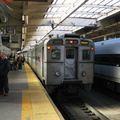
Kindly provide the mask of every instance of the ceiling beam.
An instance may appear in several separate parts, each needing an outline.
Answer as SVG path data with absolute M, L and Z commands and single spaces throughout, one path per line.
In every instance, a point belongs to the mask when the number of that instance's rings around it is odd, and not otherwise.
M 35 20 L 37 19 L 34 20 L 30 19 L 29 22 L 29 26 L 27 27 L 32 26 L 51 26 L 51 21 L 54 22 L 55 26 L 57 24 L 68 26 L 73 26 L 71 25 L 80 26 L 88 26 L 93 23 L 96 23 L 96 19 L 82 18 L 68 18 L 61 23 L 60 24 L 60 19 L 56 18 L 47 18 L 43 20 L 41 19 L 39 19 Z
M 65 5 L 61 4 L 56 4 L 58 5 L 50 4 L 43 4 L 45 5 L 37 3 L 40 5 L 30 5 L 29 4 L 28 9 L 37 9 L 42 8 L 55 7 L 72 7 L 74 5 L 72 4 L 63 4 Z
M 29 13 L 28 14 L 30 18 L 30 16 L 34 16 L 45 15 L 56 14 L 56 10 L 55 12 L 43 12 L 41 11 L 39 12 L 35 13 L 37 12 Z M 96 15 L 100 14 L 98 15 L 104 15 L 105 14 L 106 16 L 106 13 L 95 12 L 83 11 L 85 12 L 76 11 L 78 12 L 74 12 L 74 14 L 85 14 Z M 63 12 L 61 11 L 57 11 L 57 14 L 63 14 Z
M 107 8 L 112 9 L 114 8 L 115 9 L 119 9 L 120 7 L 118 6 L 105 5 L 100 5 L 90 4 L 86 4 L 81 7 L 85 7 L 89 8 L 87 7 L 96 8 L 104 8 L 109 9 Z

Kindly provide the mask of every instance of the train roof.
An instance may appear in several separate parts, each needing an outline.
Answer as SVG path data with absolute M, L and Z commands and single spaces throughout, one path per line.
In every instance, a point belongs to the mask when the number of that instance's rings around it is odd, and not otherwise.
M 120 43 L 120 38 L 114 38 L 116 39 L 104 40 L 106 41 L 95 42 L 95 45 L 104 45 L 111 44 Z
M 105 41 L 95 42 L 95 54 L 120 54 L 120 38 L 116 38 L 116 39 L 107 40 Z

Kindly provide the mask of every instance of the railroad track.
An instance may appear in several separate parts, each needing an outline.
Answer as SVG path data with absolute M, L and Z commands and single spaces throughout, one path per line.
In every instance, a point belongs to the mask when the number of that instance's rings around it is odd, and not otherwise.
M 54 100 L 54 101 L 56 105 L 63 115 L 63 116 L 65 119 L 66 120 L 109 120 L 109 119 L 95 109 L 89 105 L 85 103 L 79 98 L 67 98 L 63 97 L 65 98 L 61 101 L 57 100 Z

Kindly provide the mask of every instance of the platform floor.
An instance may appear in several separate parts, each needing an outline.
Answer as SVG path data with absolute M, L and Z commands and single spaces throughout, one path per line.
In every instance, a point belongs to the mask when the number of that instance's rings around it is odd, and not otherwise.
M 27 63 L 25 63 L 22 71 L 10 71 L 8 77 L 9 75 L 9 95 L 7 96 L 0 95 L 0 120 L 64 120 L 64 119 L 61 114 L 53 103 L 46 91 L 41 84 L 36 76 Z

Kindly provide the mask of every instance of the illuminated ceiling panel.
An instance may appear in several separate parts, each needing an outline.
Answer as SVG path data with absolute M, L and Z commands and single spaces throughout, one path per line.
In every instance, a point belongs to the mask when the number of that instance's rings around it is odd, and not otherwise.
M 101 0 L 88 0 L 87 2 L 77 9 L 74 13 L 69 16 L 72 17 L 78 17 L 80 18 L 85 17 L 83 18 L 87 17 L 86 18 L 92 17 L 91 18 L 99 19 L 106 17 L 105 15 L 108 15 L 108 13 L 115 9 L 119 9 L 118 8 L 120 5 L 120 1 L 118 0 L 103 0 L 105 1 Z M 48 11 L 52 13 L 53 11 L 56 12 L 57 15 L 54 14 L 52 15 L 53 14 L 49 15 L 50 14 L 45 15 L 46 19 L 48 16 L 49 18 L 51 17 L 55 18 L 53 17 L 60 17 L 64 15 L 64 13 L 66 13 L 70 11 L 71 10 L 75 11 L 74 10 L 74 6 L 77 5 L 78 2 L 80 5 L 80 1 L 81 3 L 84 1 L 80 0 L 68 0 L 70 1 L 66 0 L 54 0 L 52 4 L 57 5 L 61 5 L 59 4 L 63 5 L 59 7 L 49 7 Z M 66 4 L 72 5 L 70 6 L 72 7 L 67 7 L 67 5 Z M 83 14 L 80 13 L 83 12 Z M 91 14 L 92 12 L 93 14 L 93 15 Z M 61 12 L 62 10 L 62 14 Z M 88 13 L 85 13 L 86 12 Z

